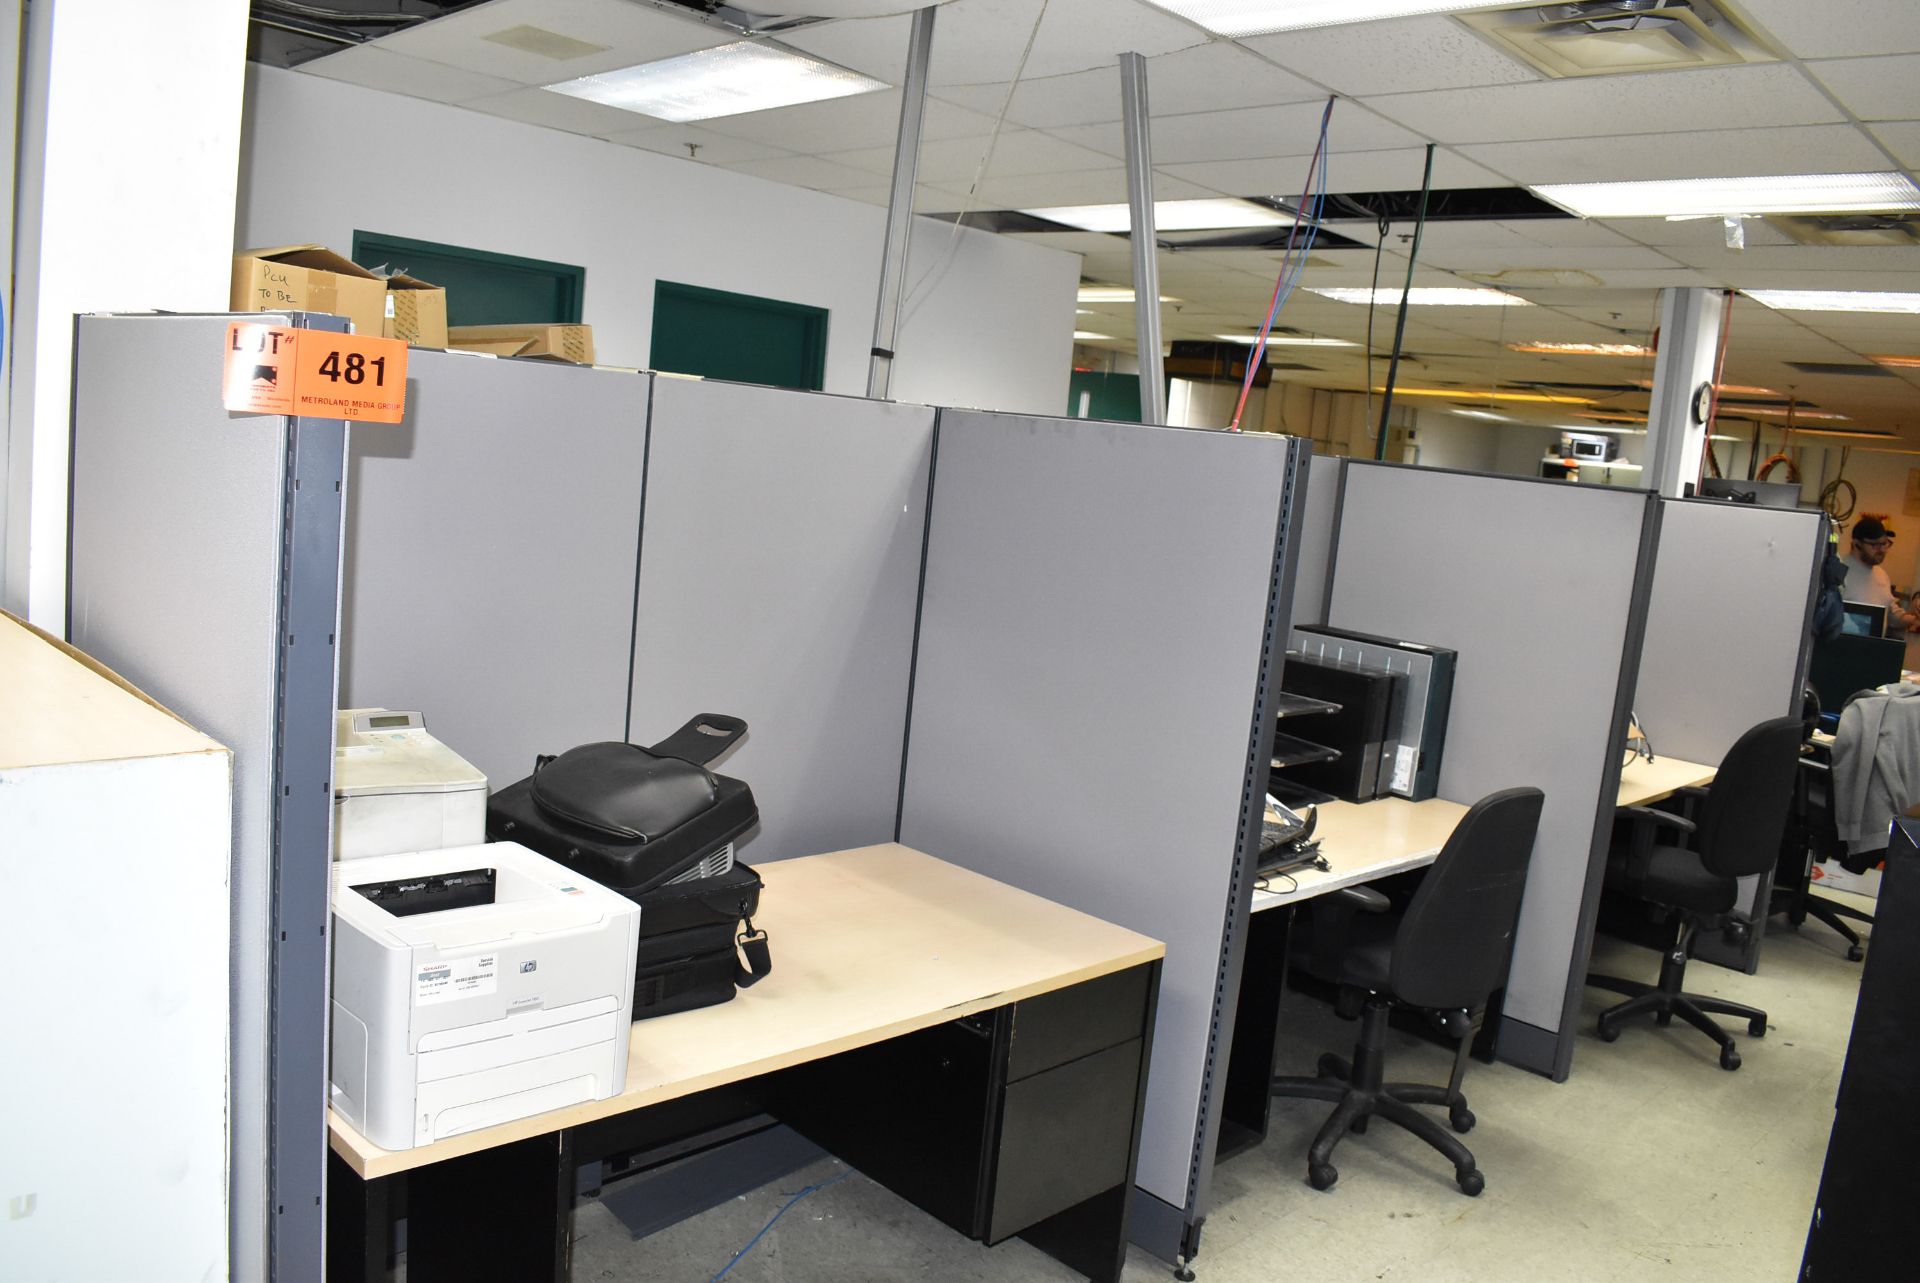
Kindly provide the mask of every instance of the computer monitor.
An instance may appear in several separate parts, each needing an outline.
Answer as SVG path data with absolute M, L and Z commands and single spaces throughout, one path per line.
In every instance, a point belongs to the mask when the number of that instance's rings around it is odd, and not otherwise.
M 1885 637 L 1888 618 L 1887 606 L 1847 600 L 1843 605 L 1842 631 L 1848 634 L 1873 637 Z

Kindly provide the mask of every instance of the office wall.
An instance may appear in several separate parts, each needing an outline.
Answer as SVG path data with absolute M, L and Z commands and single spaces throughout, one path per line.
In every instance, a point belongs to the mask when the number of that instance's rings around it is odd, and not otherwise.
M 567 262 L 586 267 L 585 319 L 594 325 L 600 362 L 642 368 L 649 359 L 654 282 L 663 279 L 825 307 L 830 314 L 825 390 L 853 394 L 866 390 L 885 210 L 873 206 L 589 138 L 255 64 L 248 68 L 248 133 L 243 150 L 237 239 L 245 247 L 317 241 L 347 252 L 356 229 Z M 1008 239 L 963 231 L 950 265 L 951 225 L 922 219 L 915 228 L 908 284 L 927 282 L 901 333 L 892 393 L 895 399 L 1056 414 L 1066 400 L 1079 257 Z M 371 172 L 364 147 L 366 138 L 388 139 L 391 150 Z
M 1328 622 L 1335 626 L 1406 638 L 1457 650 L 1457 671 L 1439 788 L 1441 796 L 1468 804 L 1497 789 L 1531 784 L 1547 794 L 1529 876 L 1506 994 L 1501 1052 L 1509 1059 L 1560 1077 L 1570 1063 L 1576 1003 L 1568 996 L 1575 956 L 1584 962 L 1600 866 L 1595 857 L 1602 805 L 1610 816 L 1618 786 L 1623 681 L 1629 688 L 1639 656 L 1637 625 L 1644 607 L 1641 565 L 1657 515 L 1654 497 L 1637 492 L 1354 462 L 1347 469 Z

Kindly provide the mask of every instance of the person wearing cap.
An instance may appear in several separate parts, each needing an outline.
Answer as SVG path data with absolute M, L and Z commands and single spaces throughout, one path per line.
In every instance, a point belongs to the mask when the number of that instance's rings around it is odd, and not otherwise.
M 1906 610 L 1895 596 L 1889 575 L 1882 565 L 1893 543 L 1894 533 L 1888 525 L 1884 514 L 1863 514 L 1851 530 L 1851 553 L 1844 559 L 1847 569 L 1843 593 L 1846 600 L 1887 607 L 1888 613 L 1888 633 L 1895 634 L 1920 631 L 1920 616 Z

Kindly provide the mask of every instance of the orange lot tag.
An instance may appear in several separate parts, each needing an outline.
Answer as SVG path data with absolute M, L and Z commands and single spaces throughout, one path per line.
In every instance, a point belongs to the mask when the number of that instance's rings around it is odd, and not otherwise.
M 276 414 L 395 424 L 403 420 L 408 350 L 403 341 L 234 321 L 228 329 L 223 398 L 226 409 L 243 413 Z

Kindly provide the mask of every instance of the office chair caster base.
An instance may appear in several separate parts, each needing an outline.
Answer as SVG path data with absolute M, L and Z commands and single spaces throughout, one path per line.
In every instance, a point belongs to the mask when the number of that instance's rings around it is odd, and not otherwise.
M 1597 1024 L 1596 1032 L 1600 1040 L 1607 1043 L 1616 1042 L 1620 1035 L 1620 1029 L 1602 1017 Z
M 1864 956 L 1864 950 L 1858 945 L 1848 946 L 1845 957 L 1849 962 L 1861 962 Z
M 1472 1131 L 1477 1122 L 1477 1118 L 1472 1111 L 1463 1108 L 1449 1111 L 1449 1124 L 1457 1134 L 1466 1134 Z
M 1749 1021 L 1748 1028 L 1749 1035 L 1754 1038 L 1764 1038 L 1768 1027 L 1765 1018 L 1755 1018 Z
M 1345 1059 L 1331 1053 L 1326 1053 L 1320 1056 L 1316 1066 L 1317 1077 L 1348 1081 L 1352 1075 L 1351 1067 Z
M 1719 1059 L 1720 1065 L 1724 1070 L 1731 1071 L 1737 1070 L 1741 1064 L 1741 1059 L 1736 1049 L 1732 1045 L 1722 1046 Z
M 1349 1131 L 1354 1134 L 1365 1134 L 1368 1128 L 1369 1116 L 1364 1114 L 1353 1120 L 1349 1127 Z
M 1456 1173 L 1456 1180 L 1462 1192 L 1471 1197 L 1478 1197 L 1483 1191 L 1485 1187 L 1484 1176 L 1476 1169 L 1468 1169 Z
M 1309 1163 L 1307 1181 L 1314 1190 L 1323 1191 L 1331 1189 L 1338 1180 L 1338 1170 L 1332 1164 L 1319 1164 Z
M 1656 1024 L 1661 1027 L 1666 1027 L 1671 1025 L 1672 1019 L 1672 1015 L 1671 1011 L 1662 1010 L 1655 1013 L 1655 1018 Z
M 1183 1262 L 1176 1266 L 1172 1272 L 1172 1277 L 1180 1283 L 1194 1283 L 1196 1276 L 1190 1264 Z

